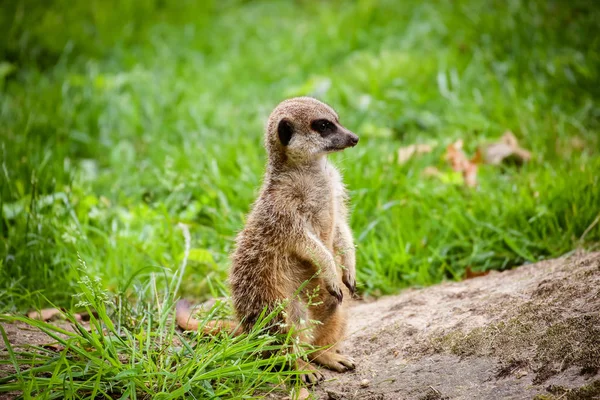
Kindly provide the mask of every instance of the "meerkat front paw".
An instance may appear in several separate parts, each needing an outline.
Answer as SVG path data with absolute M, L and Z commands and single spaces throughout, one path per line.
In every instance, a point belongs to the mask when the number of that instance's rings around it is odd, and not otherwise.
M 341 354 L 329 351 L 327 351 L 318 355 L 313 361 L 329 369 L 339 372 L 345 372 L 356 368 L 356 363 L 351 357 Z
M 337 299 L 338 303 L 341 303 L 343 299 L 343 293 L 341 289 L 336 282 L 327 282 L 326 285 L 326 289 L 333 297 Z
M 343 270 L 342 280 L 344 284 L 348 289 L 350 291 L 351 295 L 354 295 L 356 290 L 356 283 L 355 276 L 351 275 L 348 270 Z

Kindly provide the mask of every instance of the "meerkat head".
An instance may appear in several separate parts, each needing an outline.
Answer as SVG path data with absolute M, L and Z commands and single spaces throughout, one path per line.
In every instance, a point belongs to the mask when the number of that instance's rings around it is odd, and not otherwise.
M 355 146 L 359 140 L 358 136 L 341 125 L 337 114 L 331 107 L 313 98 L 307 97 L 299 97 L 286 100 L 279 104 L 271 114 L 268 121 L 265 139 L 266 148 L 269 153 L 269 158 L 271 163 L 299 165 L 310 163 L 330 153 L 340 151 L 346 148 Z

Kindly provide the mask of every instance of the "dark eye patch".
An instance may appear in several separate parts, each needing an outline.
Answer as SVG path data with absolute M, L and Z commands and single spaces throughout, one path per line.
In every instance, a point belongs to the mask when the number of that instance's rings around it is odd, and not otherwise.
M 323 137 L 336 132 L 337 128 L 335 124 L 334 125 L 331 121 L 324 119 L 318 119 L 320 120 L 315 120 L 311 122 L 311 129 L 317 132 Z

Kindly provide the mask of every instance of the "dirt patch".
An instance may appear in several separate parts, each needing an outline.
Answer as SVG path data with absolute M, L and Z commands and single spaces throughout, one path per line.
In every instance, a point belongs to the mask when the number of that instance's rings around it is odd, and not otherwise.
M 330 380 L 315 390 L 316 396 L 325 399 L 531 399 L 600 399 L 600 253 L 578 253 L 567 257 L 525 266 L 506 272 L 493 272 L 486 276 L 457 283 L 446 283 L 428 288 L 407 290 L 399 295 L 355 305 L 350 311 L 349 337 L 346 342 L 347 351 L 359 362 L 355 373 L 340 374 L 328 373 Z
M 8 340 L 12 348 L 15 352 L 29 350 L 34 346 L 58 352 L 64 349 L 57 341 L 38 329 L 21 322 L 10 323 L 0 320 L 0 323 L 6 334 Z M 0 338 L 0 358 L 3 362 L 0 365 L 0 378 L 4 378 L 12 374 L 16 371 L 8 361 L 8 354 L 5 342 Z M 22 394 L 18 392 L 0 392 L 0 400 L 15 399 Z M 69 331 L 73 331 L 72 327 L 67 321 L 61 320 L 56 320 L 52 323 L 63 329 Z
M 382 298 L 376 301 L 354 304 L 350 310 L 347 350 L 358 362 L 357 371 L 342 374 L 326 371 L 328 380 L 311 391 L 316 398 L 335 400 L 387 400 L 408 399 L 427 400 L 486 399 L 585 400 L 600 399 L 600 252 L 588 254 L 579 253 L 563 258 L 525 266 L 506 272 L 493 272 L 488 275 L 456 283 L 446 283 L 423 289 L 409 289 L 399 295 Z M 22 349 L 26 346 L 56 346 L 55 341 L 42 332 L 22 324 L 1 323 L 15 349 Z M 9 374 L 11 367 L 0 364 L 0 377 Z M 66 321 L 53 322 L 68 330 L 72 329 Z M 4 393 L 0 398 L 14 398 L 14 393 Z M 7 350 L 0 340 L 0 355 Z

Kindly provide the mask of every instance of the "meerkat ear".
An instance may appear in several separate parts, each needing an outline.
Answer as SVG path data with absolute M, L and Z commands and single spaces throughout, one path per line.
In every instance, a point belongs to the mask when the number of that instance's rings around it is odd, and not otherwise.
M 287 146 L 289 143 L 293 134 L 293 127 L 290 122 L 286 119 L 282 119 L 279 123 L 277 128 L 278 132 L 278 136 L 280 141 L 283 146 Z

